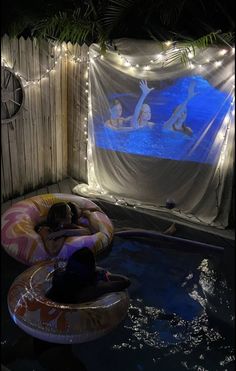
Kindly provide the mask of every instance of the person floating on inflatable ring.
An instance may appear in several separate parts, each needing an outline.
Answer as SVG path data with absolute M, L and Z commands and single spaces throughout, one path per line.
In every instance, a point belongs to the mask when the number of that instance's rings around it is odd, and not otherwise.
M 81 236 L 90 235 L 95 232 L 93 231 L 89 221 L 89 218 L 92 211 L 100 211 L 100 209 L 96 209 L 84 210 L 78 207 L 72 202 L 60 202 L 53 204 L 49 210 L 46 221 L 37 225 L 34 230 L 41 236 L 46 250 L 51 257 L 58 255 L 63 246 L 66 237 L 71 236 Z
M 96 267 L 94 254 L 89 248 L 85 247 L 74 252 L 68 260 L 65 270 L 55 269 L 52 280 L 52 286 L 49 290 L 46 295 L 47 298 L 56 302 L 62 303 L 75 304 L 83 302 L 92 301 L 103 295 L 108 293 L 121 291 L 130 286 L 130 281 L 126 276 L 111 273 L 101 268 Z

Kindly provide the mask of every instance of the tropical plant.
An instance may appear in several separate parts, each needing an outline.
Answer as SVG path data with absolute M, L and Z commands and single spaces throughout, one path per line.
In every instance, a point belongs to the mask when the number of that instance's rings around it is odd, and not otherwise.
M 106 48 L 107 42 L 111 43 L 113 39 L 124 37 L 152 39 L 160 41 L 165 41 L 171 39 L 182 43 L 182 47 L 178 51 L 170 56 L 170 62 L 179 59 L 186 64 L 187 56 L 190 49 L 194 54 L 197 48 L 203 48 L 216 43 L 225 43 L 231 45 L 234 41 L 234 33 L 232 32 L 233 22 L 229 13 L 227 13 L 227 0 L 225 0 L 225 8 L 223 13 L 221 4 L 216 0 L 210 5 L 201 0 L 103 0 L 85 0 L 76 3 L 77 8 L 73 9 L 74 2 L 70 3 L 70 9 L 62 10 L 41 19 L 32 26 L 32 24 L 28 25 L 32 36 L 57 39 L 60 42 L 85 43 L 90 44 L 94 42 L 100 44 L 103 53 Z M 225 32 L 218 31 L 222 24 L 219 16 L 215 22 L 214 16 L 220 10 L 221 16 L 225 21 L 224 27 L 230 26 Z

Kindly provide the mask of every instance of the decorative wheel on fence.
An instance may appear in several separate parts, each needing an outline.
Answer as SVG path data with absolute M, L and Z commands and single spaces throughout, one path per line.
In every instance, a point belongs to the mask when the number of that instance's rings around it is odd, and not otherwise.
M 20 77 L 17 76 L 13 70 L 7 67 L 1 65 L 1 122 L 3 124 L 12 122 L 20 113 L 23 107 L 24 103 L 25 94 L 24 93 L 24 89 Z

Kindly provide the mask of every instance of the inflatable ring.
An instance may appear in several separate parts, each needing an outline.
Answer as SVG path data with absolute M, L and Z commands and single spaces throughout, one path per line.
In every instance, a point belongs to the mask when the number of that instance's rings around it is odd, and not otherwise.
M 17 260 L 29 266 L 41 261 L 47 260 L 51 258 L 45 249 L 43 242 L 40 236 L 34 229 L 37 224 L 46 218 L 48 211 L 53 204 L 61 201 L 70 202 L 74 202 L 77 206 L 87 210 L 96 209 L 96 211 L 93 211 L 90 218 L 90 223 L 95 233 L 91 235 L 75 237 L 67 237 L 61 251 L 58 253 L 57 258 L 67 260 L 73 252 L 83 247 L 89 247 L 96 255 L 108 248 L 113 238 L 113 227 L 111 222 L 102 210 L 94 203 L 88 199 L 74 195 L 56 193 L 54 194 L 46 194 L 40 195 L 20 201 L 10 207 L 2 216 L 1 241 L 6 252 Z
M 129 304 L 129 298 L 127 290 L 106 294 L 93 301 L 77 304 L 62 304 L 54 302 L 46 298 L 45 294 L 51 286 L 52 276 L 55 270 L 53 261 L 44 261 L 33 266 L 27 269 L 15 279 L 8 292 L 8 307 L 11 316 L 15 323 L 23 330 L 30 335 L 45 341 L 65 344 L 86 342 L 102 336 L 108 333 L 122 321 L 126 316 Z

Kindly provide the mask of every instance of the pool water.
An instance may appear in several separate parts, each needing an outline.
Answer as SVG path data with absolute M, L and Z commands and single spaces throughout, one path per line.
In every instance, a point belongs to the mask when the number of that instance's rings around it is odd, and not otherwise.
M 112 272 L 127 275 L 131 281 L 131 285 L 129 289 L 130 301 L 130 307 L 125 320 L 114 330 L 110 334 L 91 342 L 69 346 L 41 343 L 41 351 L 37 353 L 37 341 L 20 330 L 10 319 L 7 310 L 4 305 L 2 332 L 3 364 L 13 371 L 71 370 L 76 371 L 159 371 L 206 370 L 213 371 L 234 369 L 234 340 L 232 335 L 227 336 L 223 335 L 219 328 L 211 326 L 205 307 L 205 300 L 202 289 L 199 283 L 202 263 L 206 257 L 198 253 L 183 252 L 177 245 L 175 249 L 166 249 L 164 245 L 157 242 L 126 240 L 115 237 L 111 252 L 106 256 L 99 259 L 97 264 Z M 11 264 L 17 267 L 18 263 L 5 255 L 3 259 L 9 262 L 7 275 L 11 275 L 9 285 L 19 273 L 10 268 Z M 225 286 L 225 293 L 231 295 L 230 291 Z M 8 358 L 3 352 L 8 348 Z M 5 288 L 4 299 L 5 304 L 7 291 Z M 26 269 L 20 265 L 21 270 Z

